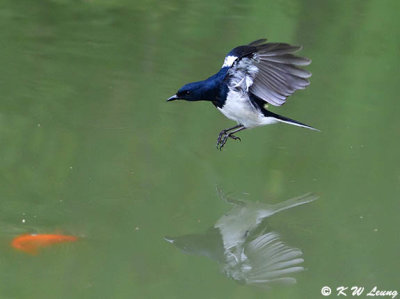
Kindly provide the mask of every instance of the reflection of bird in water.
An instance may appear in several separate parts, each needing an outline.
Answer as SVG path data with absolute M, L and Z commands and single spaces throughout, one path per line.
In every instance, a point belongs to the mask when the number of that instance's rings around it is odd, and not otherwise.
M 204 233 L 185 235 L 177 237 L 165 237 L 166 240 L 188 254 L 205 256 L 219 262 L 226 276 L 242 283 L 263 287 L 267 287 L 272 283 L 295 283 L 296 279 L 288 276 L 305 269 L 300 265 L 304 262 L 301 249 L 289 247 L 281 241 L 278 233 L 272 231 L 267 232 L 266 224 L 263 220 L 281 211 L 310 202 L 318 198 L 314 195 L 307 194 L 300 197 L 287 200 L 277 204 L 271 205 L 246 201 L 225 199 L 235 206 L 218 220 L 214 226 Z

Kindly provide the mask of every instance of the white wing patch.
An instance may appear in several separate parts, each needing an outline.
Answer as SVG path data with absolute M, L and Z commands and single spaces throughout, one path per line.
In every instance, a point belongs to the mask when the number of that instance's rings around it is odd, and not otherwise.
M 230 76 L 229 89 L 240 89 L 243 91 L 248 92 L 249 88 L 253 83 L 253 81 L 257 74 L 259 69 L 253 64 L 255 62 L 251 59 L 247 58 L 242 58 L 236 66 L 228 71 Z
M 239 57 L 231 55 L 230 55 L 225 57 L 224 62 L 222 66 L 222 68 L 227 67 L 231 67 L 236 59 Z
M 246 57 L 241 59 L 232 67 L 228 70 L 229 80 L 228 86 L 229 90 L 227 94 L 226 100 L 222 108 L 218 108 L 226 117 L 233 120 L 247 128 L 249 128 L 276 123 L 277 119 L 270 117 L 265 117 L 261 110 L 254 106 L 250 100 L 248 92 L 250 87 L 253 85 L 255 78 L 259 70 L 255 63 L 257 58 L 248 58 Z M 226 60 L 230 57 L 229 55 Z

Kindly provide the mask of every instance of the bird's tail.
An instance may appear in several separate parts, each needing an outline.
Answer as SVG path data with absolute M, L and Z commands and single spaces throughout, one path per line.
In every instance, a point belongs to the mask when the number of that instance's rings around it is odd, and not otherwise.
M 269 209 L 274 212 L 270 214 L 274 214 L 290 208 L 308 203 L 318 199 L 319 198 L 316 194 L 310 193 L 306 193 L 306 194 L 293 198 L 284 201 L 273 205 L 273 206 Z
M 275 119 L 276 119 L 276 121 L 285 123 L 309 129 L 317 131 L 321 131 L 320 130 L 305 124 L 289 118 L 276 114 L 270 111 L 264 109 L 263 111 L 265 116 L 267 117 L 271 117 Z

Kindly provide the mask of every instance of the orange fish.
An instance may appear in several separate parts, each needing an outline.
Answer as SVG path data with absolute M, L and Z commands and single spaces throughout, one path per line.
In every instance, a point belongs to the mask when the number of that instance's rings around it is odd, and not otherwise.
M 33 255 L 37 254 L 39 249 L 50 246 L 54 244 L 62 243 L 67 242 L 73 242 L 78 240 L 78 238 L 74 236 L 69 235 L 53 234 L 24 234 L 14 238 L 11 243 L 11 246 L 16 249 Z

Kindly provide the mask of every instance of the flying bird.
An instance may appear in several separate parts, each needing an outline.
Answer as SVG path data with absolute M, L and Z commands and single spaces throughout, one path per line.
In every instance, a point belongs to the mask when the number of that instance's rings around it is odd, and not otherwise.
M 168 101 L 178 100 L 195 101 L 205 100 L 210 101 L 228 118 L 235 121 L 238 125 L 221 131 L 217 140 L 217 148 L 221 150 L 229 138 L 241 141 L 239 137 L 235 136 L 236 133 L 245 129 L 282 122 L 293 125 L 313 130 L 318 130 L 310 126 L 292 119 L 279 115 L 267 110 L 267 105 L 280 106 L 284 104 L 287 98 L 297 90 L 306 88 L 309 84 L 311 73 L 301 68 L 310 64 L 312 60 L 292 54 L 298 51 L 303 47 L 282 43 L 270 43 L 265 39 L 260 39 L 245 45 L 236 47 L 228 53 L 219 72 L 205 80 L 189 83 L 180 88 L 177 93 L 168 99 Z

